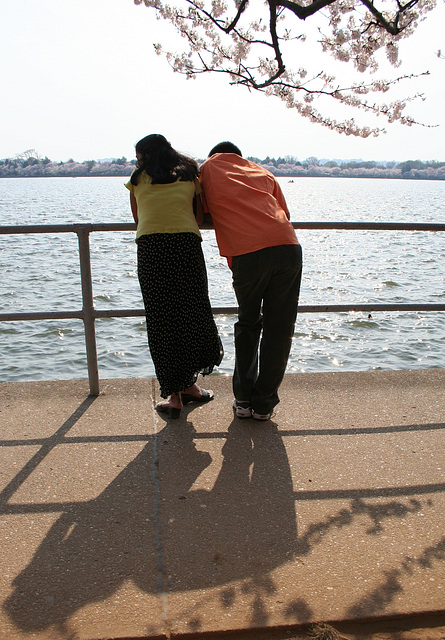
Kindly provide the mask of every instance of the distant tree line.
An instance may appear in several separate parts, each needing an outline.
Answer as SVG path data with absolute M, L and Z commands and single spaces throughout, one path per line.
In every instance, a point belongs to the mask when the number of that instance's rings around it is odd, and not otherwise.
M 433 161 L 408 160 L 401 163 L 353 160 L 320 160 L 315 157 L 309 157 L 303 162 L 292 156 L 273 158 L 268 156 L 264 159 L 249 157 L 253 161 L 265 167 L 275 175 L 281 177 L 362 177 L 445 180 L 445 162 Z M 0 160 L 0 177 L 78 177 L 129 176 L 135 167 L 136 160 L 128 161 L 125 157 L 102 160 L 86 160 L 78 163 L 71 158 L 65 162 L 54 162 L 47 157 L 41 158 L 33 148 L 14 157 Z
M 386 178 L 421 179 L 436 179 L 441 180 L 445 179 L 445 162 L 433 161 L 408 160 L 398 163 L 394 161 L 383 162 L 355 160 L 344 161 L 340 160 L 320 160 L 314 157 L 310 157 L 303 161 L 290 156 L 276 158 L 267 157 L 263 160 L 253 157 L 249 158 L 260 164 L 279 177 L 363 177 Z
M 33 149 L 27 151 L 12 158 L 0 159 L 0 177 L 74 177 L 97 176 L 125 176 L 130 175 L 136 164 L 136 160 L 129 161 L 124 156 L 116 159 L 108 159 L 103 161 L 87 160 L 80 162 L 75 161 L 71 158 L 64 162 L 54 162 L 47 157 L 41 158 L 37 152 Z

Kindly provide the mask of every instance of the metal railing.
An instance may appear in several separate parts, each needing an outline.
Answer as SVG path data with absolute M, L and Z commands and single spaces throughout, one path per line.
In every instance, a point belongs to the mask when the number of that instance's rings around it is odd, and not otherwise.
M 95 325 L 96 318 L 122 317 L 136 317 L 145 315 L 144 309 L 119 309 L 97 310 L 94 306 L 89 237 L 92 232 L 125 231 L 136 230 L 135 223 L 105 223 L 101 224 L 38 225 L 0 226 L 0 234 L 75 233 L 78 238 L 82 295 L 82 309 L 73 311 L 0 313 L 0 321 L 44 320 L 49 319 L 82 319 L 84 325 L 90 396 L 99 395 L 99 380 Z M 445 231 L 445 223 L 375 223 L 349 222 L 293 222 L 294 229 L 323 229 L 388 231 Z M 445 311 L 445 304 L 432 304 L 410 303 L 408 304 L 357 304 L 335 305 L 299 305 L 298 313 L 350 312 L 397 311 Z M 212 307 L 213 314 L 237 314 L 237 307 Z

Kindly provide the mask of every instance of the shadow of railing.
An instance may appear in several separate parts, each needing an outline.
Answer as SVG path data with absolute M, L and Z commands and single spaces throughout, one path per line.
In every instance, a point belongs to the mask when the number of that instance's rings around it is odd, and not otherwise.
M 133 582 L 143 597 L 195 592 L 194 612 L 181 610 L 181 615 L 189 619 L 190 630 L 198 632 L 204 628 L 206 598 L 219 597 L 223 611 L 229 612 L 237 606 L 249 607 L 250 627 L 266 627 L 271 613 L 269 601 L 274 600 L 279 584 L 274 575 L 276 569 L 293 561 L 304 562 L 333 532 L 348 531 L 360 521 L 365 539 L 370 540 L 381 533 L 386 522 L 400 522 L 432 505 L 427 496 L 445 490 L 445 485 L 428 484 L 398 487 L 358 487 L 350 491 L 315 490 L 310 493 L 295 489 L 285 440 L 295 432 L 280 431 L 273 421 L 259 429 L 234 419 L 225 431 L 199 433 L 195 430 L 190 410 L 181 421 L 169 421 L 159 433 L 136 436 L 141 444 L 140 452 L 119 472 L 99 495 L 86 500 L 34 503 L 18 500 L 11 504 L 10 500 L 29 477 L 28 471 L 40 464 L 56 446 L 69 447 L 79 442 L 79 437 L 69 437 L 69 431 L 95 400 L 88 397 L 54 434 L 42 439 L 40 451 L 12 481 L 0 498 L 0 515 L 19 516 L 35 513 L 52 516 L 51 523 L 29 562 L 14 579 L 13 587 L 4 604 L 4 610 L 15 627 L 26 633 L 41 633 L 52 627 L 68 635 L 68 621 L 78 611 L 94 603 L 103 602 L 119 591 L 126 582 Z M 386 604 L 401 590 L 400 584 L 414 566 L 426 570 L 434 561 L 443 560 L 444 537 L 436 545 L 422 549 L 389 575 L 370 592 L 352 600 L 350 615 L 355 618 L 384 613 Z M 221 450 L 222 461 L 213 487 L 196 486 L 196 481 L 212 462 L 211 453 L 196 446 L 200 438 L 224 440 Z M 314 616 L 309 594 L 304 593 L 297 601 L 282 600 L 282 609 L 290 624 L 305 623 Z M 309 527 L 297 527 L 297 515 L 306 500 L 317 502 L 335 500 L 332 509 L 313 518 Z M 88 443 L 115 442 L 116 435 L 88 437 Z M 418 429 L 420 425 L 402 425 L 401 429 Z M 365 500 L 377 497 L 382 499 L 378 504 Z M 210 589 L 221 588 L 212 595 Z

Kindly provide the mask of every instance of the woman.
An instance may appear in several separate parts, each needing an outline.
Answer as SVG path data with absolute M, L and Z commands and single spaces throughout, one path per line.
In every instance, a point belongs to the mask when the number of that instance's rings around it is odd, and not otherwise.
M 137 227 L 138 275 L 144 302 L 149 346 L 160 388 L 161 397 L 167 400 L 156 405 L 157 410 L 166 413 L 173 418 L 179 417 L 183 404 L 194 401 L 207 402 L 213 399 L 213 392 L 201 389 L 196 383 L 199 372 L 206 376 L 221 362 L 223 351 L 214 320 L 208 295 L 207 275 L 201 244 L 201 236 L 194 212 L 194 202 L 201 217 L 198 169 L 196 162 L 174 150 L 163 135 L 152 134 L 139 141 L 136 146 L 137 167 L 126 186 L 130 191 L 130 205 Z

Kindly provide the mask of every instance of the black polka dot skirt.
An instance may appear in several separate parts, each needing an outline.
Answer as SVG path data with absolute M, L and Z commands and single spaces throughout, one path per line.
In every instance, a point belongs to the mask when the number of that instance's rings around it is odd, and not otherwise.
M 149 347 L 160 389 L 161 397 L 165 398 L 172 393 L 183 391 L 195 383 L 199 374 L 206 375 L 222 362 L 223 350 L 214 320 L 208 295 L 207 273 L 200 238 L 194 233 L 165 233 L 140 236 L 137 243 L 138 275 L 144 303 Z

